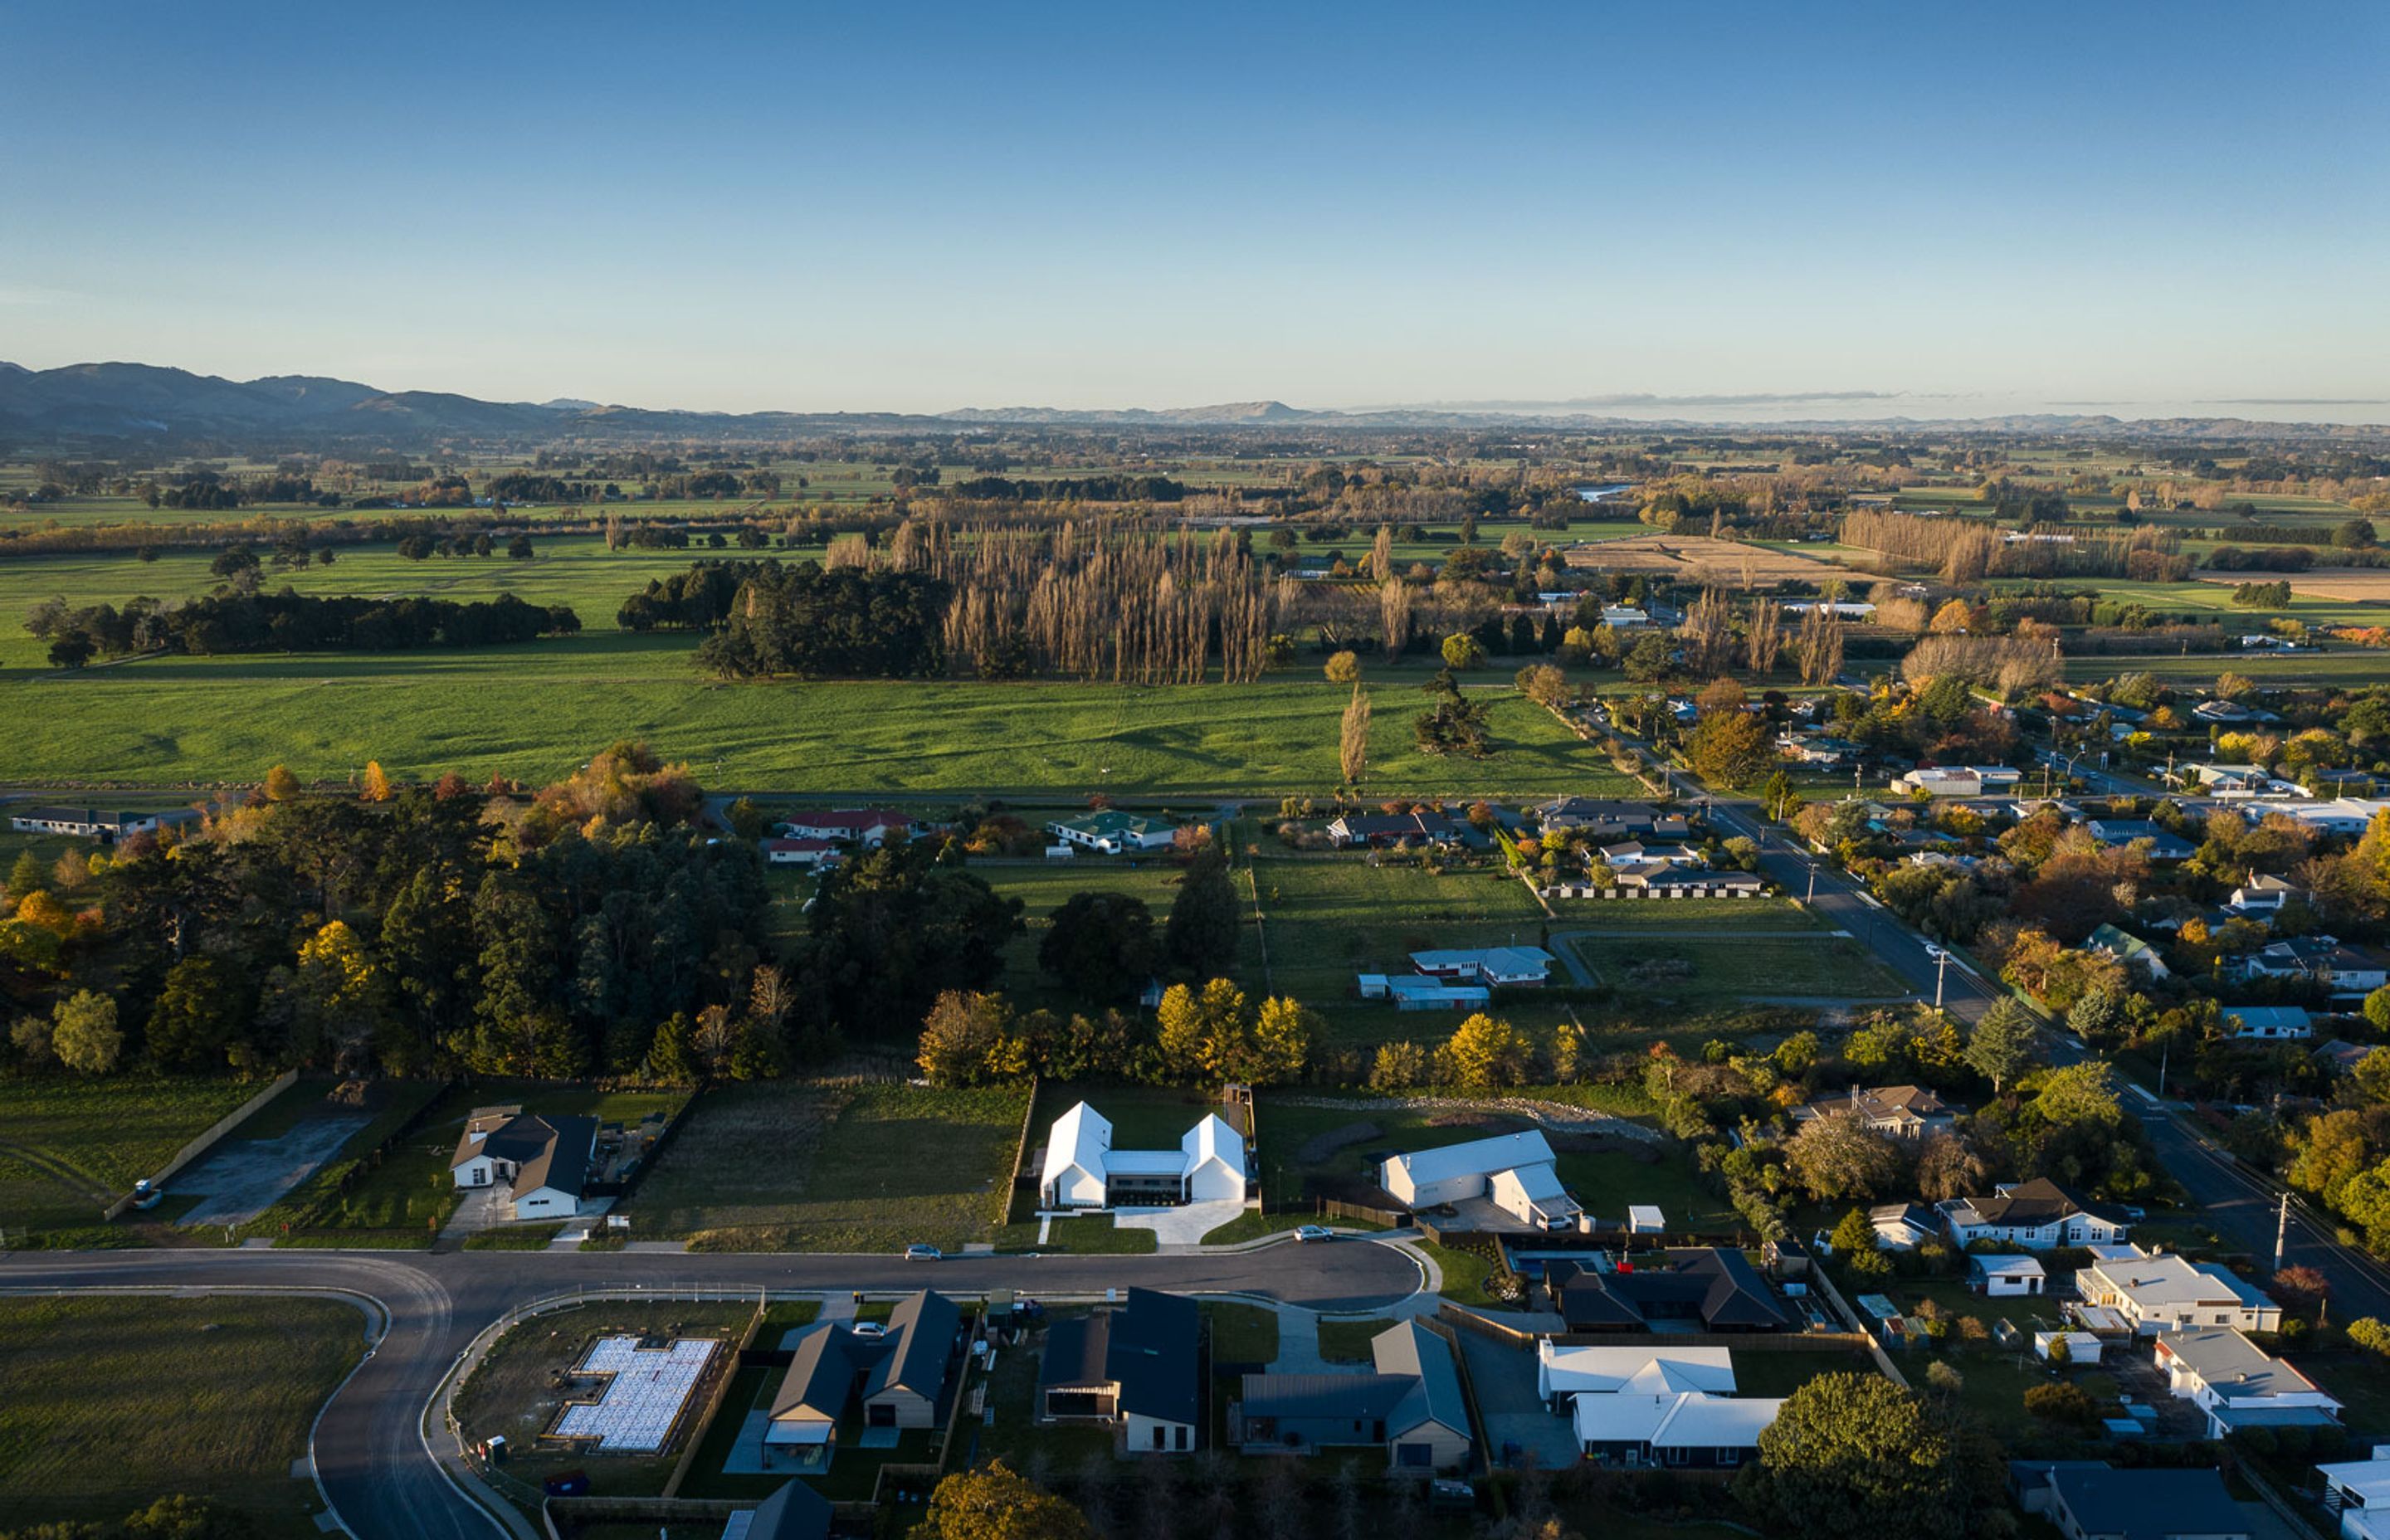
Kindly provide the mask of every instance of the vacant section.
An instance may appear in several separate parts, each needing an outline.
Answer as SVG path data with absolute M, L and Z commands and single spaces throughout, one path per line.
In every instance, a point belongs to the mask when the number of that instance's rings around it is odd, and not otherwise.
M 181 1148 L 258 1092 L 259 1084 L 225 1079 L 124 1074 L 102 1080 L 28 1078 L 0 1082 L 0 1225 L 14 1232 L 99 1225 L 103 1208 L 131 1191 L 136 1180 L 157 1174 Z
M 953 1249 L 992 1234 L 1029 1097 L 1025 1087 L 933 1091 L 895 1083 L 770 1083 L 732 1086 L 706 1096 L 626 1204 L 635 1238 L 688 1237 L 700 1249 L 880 1251 L 919 1242 Z
M 9 1522 L 112 1521 L 171 1493 L 210 1497 L 248 1513 L 270 1540 L 315 1540 L 317 1501 L 312 1482 L 292 1476 L 292 1462 L 303 1457 L 315 1412 L 364 1352 L 365 1318 L 351 1305 L 322 1299 L 230 1297 L 217 1298 L 0 1298 L 0 1487 Z

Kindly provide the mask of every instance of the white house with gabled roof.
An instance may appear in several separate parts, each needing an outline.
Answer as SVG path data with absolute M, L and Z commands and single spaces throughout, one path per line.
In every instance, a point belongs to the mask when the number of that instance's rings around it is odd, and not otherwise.
M 1391 1157 L 1381 1163 L 1380 1182 L 1397 1201 L 1418 1210 L 1482 1197 L 1525 1224 L 1548 1230 L 1574 1226 L 1583 1210 L 1557 1178 L 1555 1155 L 1541 1132 L 1532 1130 Z
M 1041 1177 L 1041 1203 L 1047 1209 L 1103 1208 L 1124 1204 L 1150 1206 L 1245 1200 L 1247 1188 L 1247 1155 L 1244 1138 L 1216 1114 L 1207 1113 L 1185 1133 L 1176 1149 L 1143 1150 L 1114 1149 L 1111 1123 L 1084 1101 L 1074 1104 L 1051 1126 Z

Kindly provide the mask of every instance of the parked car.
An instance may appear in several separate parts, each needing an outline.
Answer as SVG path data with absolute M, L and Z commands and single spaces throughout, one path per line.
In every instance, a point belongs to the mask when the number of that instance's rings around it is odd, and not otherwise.
M 1334 1239 L 1333 1231 L 1324 1226 L 1314 1225 L 1298 1226 L 1293 1232 L 1294 1238 L 1298 1242 L 1317 1242 Z
M 854 1338 L 872 1339 L 883 1338 L 886 1334 L 886 1327 L 884 1323 L 877 1321 L 859 1321 L 853 1324 L 850 1329 Z
M 936 1246 L 922 1244 L 906 1246 L 903 1259 L 908 1262 L 935 1262 L 943 1259 L 943 1252 Z

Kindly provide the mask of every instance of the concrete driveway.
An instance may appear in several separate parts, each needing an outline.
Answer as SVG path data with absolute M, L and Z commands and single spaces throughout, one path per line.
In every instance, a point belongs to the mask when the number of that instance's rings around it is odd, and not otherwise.
M 345 1115 L 305 1118 L 279 1136 L 269 1139 L 227 1138 L 197 1163 L 170 1180 L 171 1191 L 206 1195 L 180 1222 L 186 1227 L 244 1224 L 255 1217 L 310 1175 L 370 1119 Z
M 1115 1229 L 1148 1229 L 1154 1232 L 1159 1247 L 1200 1245 L 1207 1233 L 1235 1219 L 1247 1206 L 1242 1200 L 1221 1200 L 1160 1208 L 1125 1208 L 1114 1210 Z

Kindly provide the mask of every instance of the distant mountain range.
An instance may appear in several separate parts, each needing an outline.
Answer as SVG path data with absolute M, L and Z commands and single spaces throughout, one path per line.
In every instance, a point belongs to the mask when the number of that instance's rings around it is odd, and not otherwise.
M 1441 404 L 1346 412 L 1306 410 L 1271 400 L 1166 409 L 1073 410 L 1045 407 L 970 408 L 932 415 L 888 413 L 718 413 L 646 409 L 563 398 L 537 404 L 492 402 L 445 391 L 393 391 L 331 378 L 279 375 L 241 382 L 150 364 L 93 363 L 37 371 L 0 361 L 0 446 L 141 442 L 162 447 L 232 443 L 289 448 L 348 446 L 392 450 L 567 440 L 775 439 L 807 433 L 916 431 L 1010 425 L 1171 430 L 1481 430 L 1499 425 L 1573 430 L 1630 429 L 1673 432 L 1851 430 L 1871 427 L 2093 436 L 2128 433 L 2185 440 L 2281 438 L 2378 439 L 2383 429 L 2200 417 L 2131 421 L 2106 415 L 2040 415 L 1964 418 L 1752 423 L 1640 419 L 1592 415 L 1579 405 L 1624 404 L 1634 397 L 1600 397 L 1537 407 L 1528 403 Z

